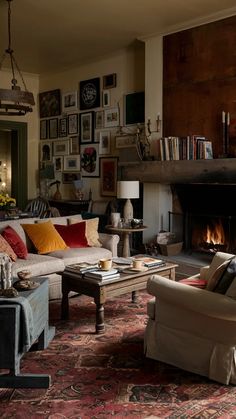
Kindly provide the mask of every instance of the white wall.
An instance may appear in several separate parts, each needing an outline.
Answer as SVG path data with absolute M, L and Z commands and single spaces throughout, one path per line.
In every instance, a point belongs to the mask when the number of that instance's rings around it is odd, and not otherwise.
M 163 74 L 162 65 L 163 61 L 162 56 L 162 36 L 157 37 L 153 37 L 145 41 L 145 121 L 147 121 L 149 117 L 151 120 L 151 130 L 156 131 L 157 127 L 156 121 L 158 113 L 162 121 L 162 86 Z M 157 233 L 162 229 L 168 229 L 168 211 L 171 211 L 172 207 L 172 196 L 170 188 L 168 185 L 164 185 L 152 183 L 146 183 L 144 186 L 144 223 L 149 227 L 143 233 L 144 243 L 154 239 Z M 162 123 L 159 132 L 153 132 L 151 136 L 151 155 L 156 155 L 157 151 L 155 147 L 156 143 L 156 139 L 161 137 L 162 133 Z
M 25 115 L 27 116 L 0 116 L 0 120 L 10 121 L 21 122 L 27 123 L 28 141 L 28 195 L 29 199 L 35 197 L 37 193 L 36 186 L 37 188 L 38 164 L 38 152 L 39 130 L 39 126 L 37 98 L 38 93 L 39 89 L 39 76 L 34 74 L 23 73 L 23 76 L 27 89 L 34 94 L 36 104 L 33 108 L 33 112 Z M 11 84 L 12 74 L 7 70 L 1 70 L 1 88 L 11 89 Z M 21 87 L 20 79 L 17 73 L 17 78 Z
M 145 80 L 144 73 L 145 66 L 144 45 L 142 42 L 137 42 L 128 49 L 119 51 L 113 55 L 70 70 L 51 75 L 49 74 L 40 77 L 40 92 L 61 88 L 61 93 L 65 93 L 71 91 L 79 90 L 79 82 L 91 78 L 100 77 L 101 89 L 102 91 L 102 76 L 113 73 L 117 73 L 117 87 L 110 89 L 111 100 L 110 107 L 119 105 L 121 113 L 120 123 L 123 124 L 123 106 L 124 94 L 136 91 L 144 91 L 144 84 Z M 99 178 L 83 178 L 86 185 L 85 190 L 86 193 L 85 198 L 87 198 L 91 186 L 93 200 L 102 199 L 100 196 L 100 183 Z M 73 189 L 72 185 L 62 184 L 60 190 L 64 199 L 73 197 Z M 117 155 L 117 151 L 115 147 L 115 136 L 117 128 L 111 130 L 112 140 L 112 156 Z M 57 178 L 61 181 L 61 176 L 57 174 Z M 96 108 L 95 111 L 102 108 Z

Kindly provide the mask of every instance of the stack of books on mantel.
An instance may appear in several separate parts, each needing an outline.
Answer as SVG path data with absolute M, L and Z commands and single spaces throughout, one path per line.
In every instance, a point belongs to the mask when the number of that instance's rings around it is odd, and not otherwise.
M 120 276 L 120 274 L 117 269 L 112 269 L 105 271 L 106 270 L 96 269 L 98 270 L 88 271 L 84 273 L 84 278 L 87 279 L 93 279 L 97 281 L 102 282 L 119 278 Z

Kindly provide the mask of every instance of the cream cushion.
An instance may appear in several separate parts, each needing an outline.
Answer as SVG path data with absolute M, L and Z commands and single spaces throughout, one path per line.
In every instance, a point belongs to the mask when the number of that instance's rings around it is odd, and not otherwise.
M 215 287 L 222 276 L 227 267 L 231 260 L 230 258 L 229 260 L 225 260 L 223 263 L 218 266 L 214 272 L 212 272 L 208 279 L 206 287 L 206 289 L 210 291 L 214 290 Z

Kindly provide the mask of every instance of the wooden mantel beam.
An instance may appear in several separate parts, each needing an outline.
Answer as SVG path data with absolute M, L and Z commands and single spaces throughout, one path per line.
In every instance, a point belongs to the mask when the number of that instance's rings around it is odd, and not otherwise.
M 141 182 L 146 182 L 166 184 L 189 183 L 225 183 L 229 184 L 236 183 L 236 158 L 227 158 L 225 159 L 199 160 L 158 161 L 142 161 L 135 163 L 121 163 L 122 171 L 122 179 L 133 180 L 138 180 Z

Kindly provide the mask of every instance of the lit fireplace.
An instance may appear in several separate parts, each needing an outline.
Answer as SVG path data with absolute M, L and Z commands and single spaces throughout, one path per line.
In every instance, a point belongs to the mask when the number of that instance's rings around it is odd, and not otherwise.
M 214 219 L 200 225 L 199 220 L 193 224 L 192 235 L 192 248 L 196 250 L 205 251 L 207 252 L 226 251 L 227 247 L 227 237 L 223 223 L 221 219 Z

